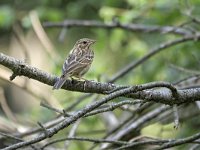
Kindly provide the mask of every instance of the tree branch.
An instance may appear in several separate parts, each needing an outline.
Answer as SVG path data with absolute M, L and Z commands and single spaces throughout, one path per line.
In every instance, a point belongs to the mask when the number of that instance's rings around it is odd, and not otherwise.
M 158 148 L 153 149 L 155 150 L 161 150 L 172 147 L 177 146 L 188 143 L 193 142 L 198 139 L 200 138 L 200 133 L 196 133 L 198 134 L 195 134 L 191 136 L 185 138 L 169 141 L 169 142 L 164 144 Z
M 170 105 L 190 102 L 197 101 L 200 99 L 200 88 L 178 90 L 169 83 L 165 82 L 151 82 L 153 83 L 149 83 L 140 85 L 137 85 L 133 86 L 137 89 L 137 93 L 133 93 L 123 94 L 123 96 L 132 98 L 141 99 L 149 101 L 153 101 Z M 12 70 L 13 72 L 16 76 L 23 76 L 36 80 L 40 82 L 51 86 L 55 83 L 56 79 L 56 77 L 55 76 L 43 71 L 29 65 L 21 61 L 9 56 L 0 53 L 0 64 Z M 124 86 L 108 83 L 104 83 L 89 81 L 75 81 L 71 82 L 71 80 L 67 80 L 63 87 L 62 88 L 66 90 L 82 92 L 89 93 L 94 93 L 103 94 L 110 93 L 107 91 L 115 91 L 115 89 L 120 89 L 120 87 L 131 87 L 129 86 Z M 164 87 L 171 90 L 164 90 L 159 88 L 155 89 L 156 87 Z M 146 90 L 148 89 L 154 89 L 152 90 Z
M 129 144 L 129 142 L 121 141 L 114 140 L 98 139 L 91 138 L 79 137 L 64 137 L 66 138 L 62 138 L 50 141 L 50 142 L 46 144 L 41 148 L 43 149 L 48 146 L 52 144 L 65 141 L 70 140 L 74 140 L 86 142 L 87 140 L 87 142 L 102 143 L 110 143 L 120 145 L 124 145 Z
M 123 89 L 110 94 L 98 101 L 86 106 L 82 110 L 78 111 L 73 115 L 66 119 L 62 122 L 51 128 L 46 130 L 49 133 L 43 133 L 36 137 L 30 140 L 25 142 L 21 142 L 16 144 L 14 144 L 8 147 L 4 148 L 4 150 L 11 150 L 16 149 L 22 147 L 28 146 L 28 145 L 36 143 L 41 141 L 47 138 L 52 136 L 58 132 L 66 127 L 67 127 L 74 122 L 85 115 L 86 114 L 97 108 L 103 104 L 106 103 L 111 100 L 124 94 L 130 93 L 135 91 L 138 89 L 136 88 L 131 87 L 129 88 Z
M 191 32 L 184 28 L 180 27 L 168 26 L 148 25 L 149 26 L 142 24 L 127 24 L 118 22 L 104 23 L 94 20 L 66 20 L 63 22 L 47 22 L 43 23 L 43 26 L 46 27 L 66 27 L 64 28 L 71 27 L 87 27 L 104 28 L 109 28 L 107 29 L 115 28 L 119 28 L 130 31 L 141 32 L 152 33 L 156 32 L 165 33 L 171 33 L 183 35 L 190 35 L 191 33 Z
M 158 46 L 150 50 L 150 52 L 145 55 L 141 58 L 135 61 L 135 60 L 130 63 L 121 69 L 120 71 L 113 75 L 113 77 L 108 81 L 111 83 L 115 82 L 117 80 L 128 73 L 131 70 L 137 67 L 146 61 L 150 58 L 154 56 L 160 52 L 166 49 L 167 48 L 174 46 L 181 43 L 193 40 L 199 40 L 200 36 L 200 35 L 196 36 L 192 36 L 184 37 L 170 41 L 162 43 Z

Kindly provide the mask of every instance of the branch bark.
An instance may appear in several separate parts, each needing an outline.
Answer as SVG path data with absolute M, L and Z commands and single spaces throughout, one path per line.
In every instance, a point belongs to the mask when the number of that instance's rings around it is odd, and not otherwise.
M 174 86 L 169 83 L 165 82 L 151 82 L 153 83 L 149 83 L 140 85 L 135 85 L 134 87 L 138 89 L 136 93 L 132 93 L 124 94 L 123 96 L 131 98 L 140 99 L 157 102 L 170 105 L 177 104 L 186 103 L 200 100 L 200 88 L 193 88 L 189 89 L 177 90 L 177 92 L 176 96 L 174 96 L 173 89 L 169 88 Z M 16 76 L 23 76 L 36 80 L 40 82 L 51 86 L 55 83 L 56 80 L 56 76 L 43 71 L 35 67 L 33 67 L 19 60 L 9 56 L 0 53 L 0 64 L 12 70 L 15 77 Z M 62 88 L 66 90 L 73 91 L 88 93 L 106 94 L 117 89 L 127 88 L 132 86 L 125 86 L 108 83 L 103 83 L 91 81 L 75 81 L 67 80 L 63 87 Z M 162 89 L 164 88 L 155 88 L 157 87 L 164 87 L 168 89 L 164 90 Z M 147 89 L 151 89 L 152 90 L 147 90 Z

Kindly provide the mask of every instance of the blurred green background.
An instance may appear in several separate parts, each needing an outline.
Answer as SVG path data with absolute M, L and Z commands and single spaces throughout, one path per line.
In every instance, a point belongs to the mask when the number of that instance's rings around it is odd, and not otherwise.
M 161 43 L 182 37 L 180 35 L 170 34 L 164 34 L 157 32 L 148 33 L 134 32 L 117 28 L 110 29 L 90 27 L 51 28 L 43 27 L 48 38 L 37 35 L 43 32 L 33 25 L 37 25 L 37 21 L 34 16 L 40 20 L 41 25 L 46 22 L 61 22 L 65 20 L 78 19 L 95 20 L 104 23 L 112 23 L 115 17 L 121 23 L 132 23 L 141 24 L 149 26 L 153 25 L 164 26 L 179 26 L 192 20 L 188 14 L 198 18 L 200 13 L 200 0 L 175 0 L 171 1 L 155 0 L 125 0 L 121 1 L 113 0 L 37 0 L 32 1 L 14 0 L 0 0 L 0 51 L 14 57 L 25 61 L 31 65 L 59 76 L 61 73 L 61 68 L 65 58 L 77 40 L 84 37 L 95 39 L 97 41 L 93 48 L 95 52 L 95 59 L 90 70 L 84 77 L 89 80 L 99 80 L 104 82 L 111 78 L 117 72 L 125 67 L 129 63 L 142 57 L 152 49 L 159 46 Z M 19 84 L 24 86 L 28 86 L 38 96 L 34 96 L 22 88 L 14 86 L 3 78 L 0 82 L 4 90 L 6 100 L 19 124 L 36 125 L 37 121 L 45 122 L 54 118 L 56 114 L 44 108 L 39 106 L 40 101 L 45 100 L 58 108 L 66 108 L 82 95 L 82 93 L 73 92 L 61 90 L 52 92 L 51 87 L 39 83 L 35 81 L 30 81 L 21 77 L 17 77 L 16 82 L 20 79 Z M 146 83 L 156 81 L 164 81 L 175 82 L 189 75 L 179 71 L 170 66 L 172 65 L 178 66 L 193 70 L 199 70 L 200 56 L 200 46 L 199 42 L 191 41 L 171 47 L 164 51 L 156 55 L 117 81 L 116 84 L 130 85 Z M 159 134 L 160 130 L 166 128 L 159 124 L 154 125 L 149 129 L 145 129 L 144 134 L 156 136 L 161 136 L 173 138 L 177 136 L 190 135 L 194 132 L 191 128 L 193 124 L 193 119 L 183 123 L 183 127 L 178 131 L 174 133 L 171 124 L 166 134 Z M 98 116 L 85 119 L 78 130 L 81 134 L 91 129 L 96 130 L 104 130 L 99 134 L 92 135 L 94 137 L 101 137 L 105 128 L 105 124 L 102 124 L 101 117 Z M 79 104 L 74 110 L 78 110 L 92 101 L 95 97 L 91 97 Z M 186 29 L 199 31 L 199 25 L 194 23 L 190 23 L 186 25 Z M 88 146 L 84 142 L 80 145 L 72 144 L 71 147 L 76 149 Z M 10 119 L 2 110 L 1 113 L 4 118 Z M 156 133 L 149 132 L 152 128 L 157 129 Z M 119 118 L 121 114 L 120 110 L 115 112 Z M 40 40 L 47 39 L 47 42 Z M 65 134 L 70 129 L 66 129 Z

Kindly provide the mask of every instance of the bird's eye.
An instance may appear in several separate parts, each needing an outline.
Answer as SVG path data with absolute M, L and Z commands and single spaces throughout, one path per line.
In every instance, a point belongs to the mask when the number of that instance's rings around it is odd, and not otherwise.
M 83 40 L 83 44 L 86 44 L 88 42 L 84 41 Z

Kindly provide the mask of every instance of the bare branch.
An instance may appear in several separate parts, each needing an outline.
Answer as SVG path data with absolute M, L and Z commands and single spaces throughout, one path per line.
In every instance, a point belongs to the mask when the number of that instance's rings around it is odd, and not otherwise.
M 121 106 L 126 104 L 133 105 L 143 102 L 140 100 L 136 101 L 138 100 L 131 101 L 129 100 L 125 100 L 123 101 L 118 103 L 114 103 L 110 104 L 111 105 L 105 108 L 101 108 L 91 112 L 84 116 L 85 117 L 94 115 L 105 112 L 112 111 L 117 108 Z
M 171 141 L 165 144 L 164 144 L 158 148 L 154 149 L 155 150 L 161 150 L 172 147 L 177 146 L 184 144 L 193 142 L 198 139 L 200 138 L 200 133 L 196 133 L 198 134 L 195 134 L 189 137 L 184 138 Z
M 136 61 L 135 60 L 130 63 L 124 67 L 123 68 L 123 69 L 118 72 L 114 75 L 113 76 L 109 81 L 111 83 L 112 83 L 118 79 L 125 75 L 131 70 L 137 67 L 141 64 L 148 60 L 150 58 L 163 50 L 165 50 L 165 49 L 176 45 L 181 43 L 189 41 L 194 40 L 194 41 L 199 40 L 200 36 L 200 35 L 196 36 L 191 36 L 185 37 L 170 41 L 160 44 L 159 46 L 154 48 L 148 53 L 144 56 Z
M 0 132 L 0 136 L 1 135 L 5 137 L 19 141 L 25 141 L 23 139 L 16 137 L 12 135 L 6 133 Z M 37 150 L 37 148 L 35 146 L 31 145 L 30 146 L 32 149 Z
M 87 27 L 104 28 L 108 28 L 110 29 L 115 28 L 119 28 L 130 31 L 138 32 L 155 33 L 153 32 L 167 33 L 171 33 L 183 35 L 189 35 L 192 33 L 184 28 L 169 26 L 161 26 L 155 25 L 149 26 L 142 24 L 127 24 L 118 22 L 104 23 L 98 21 L 92 20 L 66 20 L 63 22 L 47 22 L 43 23 L 43 26 L 46 27 L 63 27 L 67 28 L 72 27 Z
M 56 143 L 65 141 L 70 140 L 74 140 L 81 141 L 85 142 L 85 141 L 89 142 L 100 143 L 111 143 L 119 145 L 129 144 L 129 142 L 122 141 L 112 140 L 98 139 L 92 138 L 78 137 L 66 137 L 68 138 L 64 138 L 53 140 L 42 147 L 42 149 L 43 149 L 48 146 L 52 144 L 55 144 Z
M 177 105 L 173 105 L 174 121 L 174 128 L 177 129 L 179 128 L 179 117 Z
M 174 104 L 179 104 L 189 102 L 198 101 L 200 98 L 200 88 L 189 89 L 181 90 L 177 90 L 176 92 L 176 88 L 171 84 L 166 82 L 154 82 L 145 84 L 141 85 L 137 85 L 133 87 L 136 89 L 137 93 L 122 94 L 124 95 L 122 96 L 131 97 L 137 99 L 141 99 L 146 100 L 153 101 L 161 103 L 173 105 Z M 53 85 L 56 79 L 56 77 L 50 74 L 29 65 L 23 62 L 12 57 L 7 56 L 1 53 L 0 54 L 0 64 L 1 64 L 7 67 L 13 71 L 16 75 L 21 76 L 26 76 L 26 77 L 34 79 L 48 85 Z M 123 86 L 107 83 L 103 83 L 91 81 L 74 81 L 73 83 L 69 80 L 67 80 L 63 87 L 63 89 L 74 91 L 93 93 L 104 94 L 108 91 L 112 91 L 116 88 L 123 87 L 125 86 Z M 151 89 L 156 87 L 165 87 L 171 90 L 171 91 L 161 89 L 147 90 L 145 89 Z
M 79 125 L 81 121 L 81 119 L 79 120 L 74 124 L 70 130 L 68 137 L 69 138 L 74 137 L 78 128 Z M 69 148 L 70 142 L 71 141 L 65 141 L 64 146 L 65 144 L 65 150 L 67 150 Z
M 16 149 L 22 147 L 28 146 L 28 145 L 36 143 L 41 141 L 47 138 L 52 136 L 58 132 L 66 127 L 67 127 L 74 122 L 85 115 L 86 114 L 97 108 L 103 104 L 106 103 L 111 100 L 124 94 L 130 93 L 135 91 L 138 88 L 134 88 L 130 87 L 130 88 L 120 90 L 114 93 L 109 94 L 109 95 L 104 98 L 103 98 L 99 101 L 93 103 L 87 106 L 81 110 L 77 112 L 72 116 L 68 118 L 62 122 L 53 127 L 49 129 L 46 129 L 47 134 L 43 133 L 36 137 L 25 142 L 21 142 L 16 144 L 14 144 L 8 147 L 4 148 L 4 150 L 9 150 Z
M 129 133 L 133 133 L 130 131 L 134 131 L 140 129 L 138 128 L 143 128 L 141 127 L 150 120 L 161 114 L 161 113 L 166 111 L 170 109 L 170 106 L 161 106 L 161 107 L 150 112 L 139 118 L 130 124 L 128 125 L 130 126 L 128 126 L 114 135 L 109 136 L 107 139 L 111 139 L 118 140 L 123 139 L 123 137 Z M 105 145 L 107 146 L 103 148 L 108 148 L 109 145 Z

